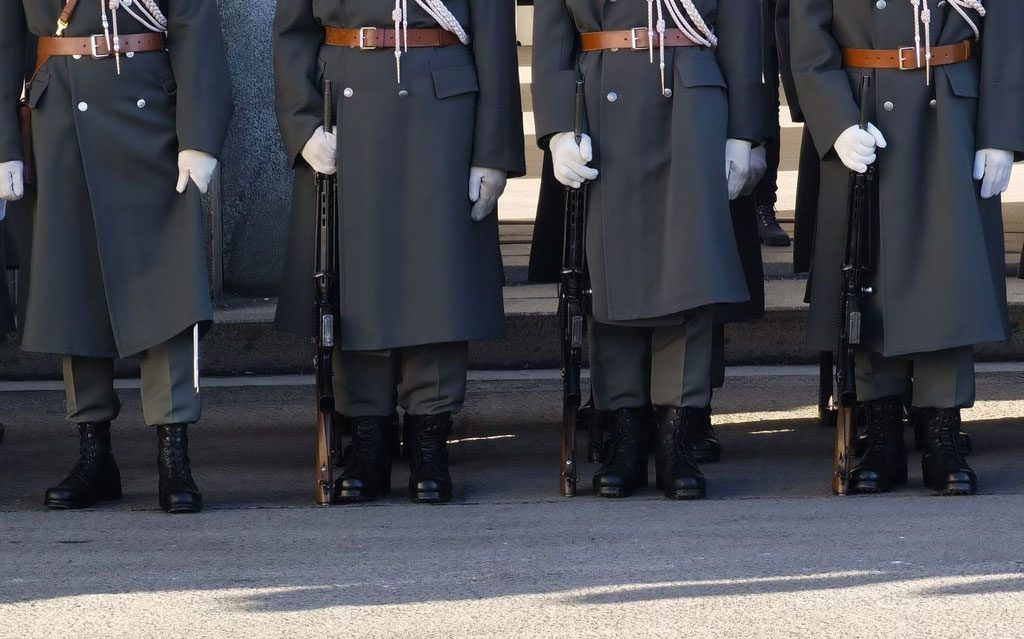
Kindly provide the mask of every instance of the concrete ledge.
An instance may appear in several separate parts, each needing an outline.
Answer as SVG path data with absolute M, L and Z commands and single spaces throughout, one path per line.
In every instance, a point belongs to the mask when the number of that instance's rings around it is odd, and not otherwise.
M 214 376 L 297 373 L 308 373 L 311 369 L 311 345 L 307 339 L 276 332 L 272 325 L 276 300 L 233 298 L 217 311 L 217 322 L 204 342 L 202 363 L 204 374 Z M 560 366 L 556 317 L 555 285 L 525 285 L 506 288 L 507 337 L 502 341 L 474 343 L 471 348 L 471 366 L 476 369 L 545 369 Z M 803 280 L 772 280 L 767 283 L 768 308 L 765 319 L 727 327 L 727 357 L 730 365 L 781 364 L 812 364 L 818 355 L 805 346 L 807 310 L 802 302 L 804 286 Z M 59 359 L 53 356 L 19 352 L 13 336 L 0 344 L 0 380 L 54 379 L 60 376 Z M 1024 361 L 1024 282 L 1010 277 L 1007 281 L 1010 303 L 1011 338 L 1007 343 L 984 345 L 978 348 L 979 361 Z M 137 375 L 137 363 L 133 360 L 118 363 L 118 374 L 124 376 Z

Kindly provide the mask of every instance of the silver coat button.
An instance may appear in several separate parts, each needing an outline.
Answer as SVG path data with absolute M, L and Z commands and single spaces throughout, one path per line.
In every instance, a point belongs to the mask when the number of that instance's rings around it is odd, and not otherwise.
M 346 87 L 343 91 L 343 95 L 347 98 L 351 98 L 354 94 L 354 90 L 350 87 Z
M 934 109 L 937 105 L 937 100 L 935 99 L 931 99 L 929 103 L 929 106 Z
M 398 92 L 398 96 L 401 98 L 407 98 L 409 94 L 408 90 L 403 89 Z
M 76 54 L 71 57 L 76 60 L 80 60 L 82 57 L 82 55 Z
M 887 3 L 886 0 L 878 0 L 875 5 L 877 9 L 882 10 L 883 10 L 887 7 Z
M 617 93 L 613 92 L 609 92 L 607 95 L 607 99 L 609 102 L 613 102 L 617 101 L 618 97 Z
M 139 109 L 145 108 L 146 104 L 146 103 L 145 99 L 139 99 L 136 104 Z
M 130 59 L 134 57 L 135 53 L 131 51 L 130 51 L 126 53 L 125 56 Z
M 668 88 L 666 88 L 663 93 L 664 97 L 668 98 L 672 98 L 673 93 L 672 89 Z
M 886 101 L 883 105 L 883 109 L 888 112 L 890 112 L 894 110 L 894 103 L 890 101 Z
M 78 103 L 77 107 L 79 111 L 84 112 L 88 110 L 88 105 L 85 101 Z

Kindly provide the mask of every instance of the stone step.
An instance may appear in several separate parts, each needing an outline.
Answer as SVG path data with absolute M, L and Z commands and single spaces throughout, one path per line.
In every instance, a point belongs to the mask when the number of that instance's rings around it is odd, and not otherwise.
M 274 299 L 233 298 L 217 311 L 215 325 L 203 343 L 202 368 L 204 374 L 212 376 L 305 373 L 311 370 L 311 348 L 309 340 L 277 332 L 271 326 L 276 304 Z M 498 341 L 474 343 L 471 348 L 471 366 L 476 369 L 546 369 L 559 367 L 559 345 L 556 318 L 556 287 L 552 285 L 522 285 L 505 288 L 507 338 Z M 727 327 L 727 361 L 734 365 L 815 363 L 817 354 L 805 346 L 807 308 L 803 303 L 805 281 L 800 279 L 768 281 L 766 290 L 767 310 L 765 319 Z M 59 361 L 55 356 L 20 353 L 12 336 L 0 344 L 0 380 L 59 378 Z M 1003 344 L 984 345 L 978 348 L 979 359 L 990 361 L 1016 361 L 1024 358 L 1024 281 L 1009 277 L 1007 281 L 1010 303 L 1011 340 Z M 136 360 L 118 363 L 119 375 L 136 375 Z

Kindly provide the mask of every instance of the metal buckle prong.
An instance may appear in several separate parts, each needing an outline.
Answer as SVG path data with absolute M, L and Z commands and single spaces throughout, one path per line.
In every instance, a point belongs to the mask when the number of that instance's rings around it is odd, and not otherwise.
M 105 36 L 101 34 L 90 35 L 90 46 L 91 50 L 90 54 L 93 59 L 101 59 L 110 57 L 109 48 L 109 43 L 108 46 L 108 52 L 104 54 L 100 54 L 98 49 L 99 43 L 99 38 L 104 38 Z
M 379 48 L 379 46 L 376 42 L 376 36 L 378 29 L 377 27 L 361 27 L 359 30 L 359 41 L 358 48 L 361 50 L 373 50 Z M 371 47 L 366 45 L 366 36 L 368 31 L 372 31 L 374 34 L 374 43 Z
M 646 35 L 647 33 L 647 28 L 643 27 L 635 27 L 630 30 L 631 46 L 631 50 L 638 50 L 643 49 L 648 47 L 643 47 L 639 46 L 639 41 L 638 32 L 642 33 Z
M 899 58 L 898 62 L 899 66 L 899 70 L 905 71 L 908 70 L 915 70 L 919 67 L 916 60 L 917 50 L 915 46 L 906 46 L 898 48 L 898 54 Z M 913 55 L 913 66 L 907 66 L 904 62 L 904 52 L 911 52 Z

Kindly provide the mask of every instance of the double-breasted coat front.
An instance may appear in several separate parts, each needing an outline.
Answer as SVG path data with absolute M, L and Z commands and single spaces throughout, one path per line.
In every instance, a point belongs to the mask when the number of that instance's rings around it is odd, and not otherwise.
M 191 149 L 219 156 L 231 111 L 231 94 L 217 5 L 209 0 L 157 0 L 168 21 L 166 51 L 121 55 L 121 75 L 116 74 L 114 58 L 52 56 L 34 73 L 28 88 L 36 162 L 37 198 L 35 206 L 30 288 L 22 347 L 27 350 L 96 357 L 127 356 L 164 342 L 195 324 L 212 321 L 199 192 L 191 183 L 183 196 L 175 191 L 178 151 Z M 60 0 L 0 0 L 0 161 L 22 159 L 16 109 L 24 78 L 24 46 L 29 35 L 52 35 L 64 3 Z M 80 2 L 65 36 L 84 37 L 103 33 L 99 2 Z M 149 32 L 123 10 L 117 16 L 121 35 Z
M 285 148 L 295 170 L 290 238 L 278 307 L 277 327 L 300 335 L 312 332 L 313 262 L 315 206 L 312 169 L 300 156 L 305 143 L 323 122 L 322 82 L 329 78 L 334 86 L 338 149 L 341 345 L 346 350 L 380 350 L 426 344 L 499 338 L 504 335 L 503 279 L 496 214 L 474 223 L 467 193 L 471 166 L 503 170 L 512 178 L 526 173 L 513 1 L 446 0 L 445 4 L 471 38 L 471 44 L 408 49 L 401 57 L 401 83 L 397 79 L 394 49 L 362 50 L 325 45 L 325 28 L 393 27 L 393 3 L 376 0 L 278 0 L 274 30 L 274 53 L 278 119 Z M 415 3 L 409 2 L 408 28 L 439 29 L 439 25 Z
M 648 51 L 579 51 L 579 33 L 647 27 L 647 3 L 598 0 L 540 0 L 535 3 L 533 86 L 538 142 L 544 146 L 552 134 L 573 130 L 574 96 L 577 79 L 584 81 L 588 132 L 594 141 L 594 166 L 601 174 L 589 187 L 587 247 L 595 320 L 604 323 L 654 323 L 704 305 L 747 301 L 749 296 L 732 228 L 724 161 L 727 138 L 761 141 L 765 101 L 762 77 L 761 11 L 757 0 L 696 0 L 695 5 L 720 40 L 717 49 L 686 47 L 666 49 L 666 87 L 670 93 L 661 93 L 659 65 L 650 63 Z
M 970 12 L 982 31 L 976 57 L 966 62 L 933 67 L 930 84 L 923 71 L 843 68 L 842 48 L 891 49 L 915 45 L 914 10 L 909 0 L 877 2 L 865 0 L 791 0 L 792 65 L 801 107 L 821 160 L 821 181 L 815 245 L 808 294 L 811 303 L 809 342 L 821 351 L 834 348 L 846 223 L 848 172 L 832 148 L 839 134 L 858 122 L 857 88 L 863 75 L 871 75 L 870 119 L 885 136 L 889 146 L 878 151 L 877 208 L 877 277 L 865 318 L 866 347 L 888 356 L 933 351 L 1006 339 L 1007 331 L 1003 229 L 999 197 L 982 200 L 972 172 L 976 149 L 990 148 L 1024 152 L 1024 126 L 1019 109 L 1024 88 L 1024 42 L 1020 37 L 1024 5 L 1016 0 L 987 0 L 985 18 Z M 930 1 L 932 46 L 948 45 L 975 38 L 971 27 L 950 5 Z

